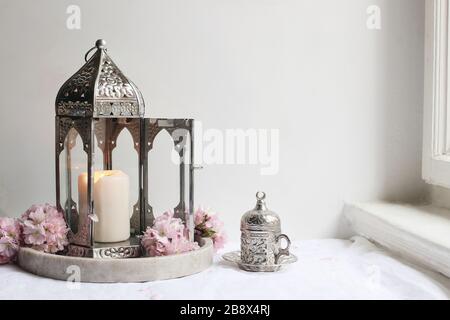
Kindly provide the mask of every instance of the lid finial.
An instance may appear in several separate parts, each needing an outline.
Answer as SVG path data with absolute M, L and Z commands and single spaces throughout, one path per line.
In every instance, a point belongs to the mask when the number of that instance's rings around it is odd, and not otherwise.
M 264 200 L 266 196 L 266 194 L 264 192 L 260 191 L 259 190 L 256 194 L 257 201 L 256 205 L 255 210 L 267 210 L 267 208 Z

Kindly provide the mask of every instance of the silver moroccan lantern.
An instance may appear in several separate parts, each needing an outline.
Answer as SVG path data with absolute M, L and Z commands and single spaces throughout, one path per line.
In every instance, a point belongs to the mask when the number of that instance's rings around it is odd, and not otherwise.
M 117 67 L 108 55 L 104 40 L 98 40 L 95 45 L 85 56 L 86 63 L 71 77 L 65 82 L 59 91 L 56 100 L 55 134 L 56 168 L 56 204 L 63 213 L 70 229 L 68 255 L 101 258 L 130 258 L 142 256 L 138 237 L 154 220 L 153 209 L 148 202 L 149 189 L 148 172 L 148 154 L 158 133 L 164 130 L 168 132 L 173 139 L 174 147 L 180 158 L 179 167 L 180 180 L 179 191 L 179 203 L 174 209 L 175 216 L 181 218 L 188 228 L 190 241 L 194 241 L 193 209 L 194 203 L 193 128 L 193 119 L 167 119 L 145 118 L 145 105 L 140 91 Z M 125 173 L 115 168 L 113 160 L 118 138 L 125 129 L 131 134 L 136 161 L 132 164 L 138 173 L 138 178 L 134 181 Z M 82 142 L 81 157 L 74 152 L 77 139 Z M 132 199 L 129 189 L 134 186 L 137 191 L 136 199 Z

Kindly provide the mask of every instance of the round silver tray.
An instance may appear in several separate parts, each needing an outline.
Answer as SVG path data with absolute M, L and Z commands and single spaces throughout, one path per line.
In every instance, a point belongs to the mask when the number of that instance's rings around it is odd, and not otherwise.
M 44 253 L 28 248 L 20 248 L 18 256 L 18 265 L 23 269 L 36 275 L 59 280 L 65 280 L 85 282 L 104 283 L 129 282 L 142 282 L 177 278 L 186 276 L 200 272 L 208 268 L 212 264 L 214 251 L 212 240 L 208 238 L 203 238 L 199 240 L 200 249 L 176 255 L 156 257 L 145 257 L 129 259 L 109 259 L 76 257 Z
M 240 251 L 232 251 L 234 252 L 229 252 L 223 255 L 222 258 L 227 261 L 237 264 L 239 268 L 240 268 L 246 271 L 257 272 L 273 272 L 277 271 L 284 265 L 293 263 L 297 261 L 297 257 L 291 253 L 289 256 L 280 256 L 278 264 L 270 265 L 260 265 L 248 264 L 242 263 Z

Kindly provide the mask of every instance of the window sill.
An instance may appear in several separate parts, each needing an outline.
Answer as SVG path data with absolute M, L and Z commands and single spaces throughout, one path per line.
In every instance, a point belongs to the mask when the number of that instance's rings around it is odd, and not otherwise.
M 382 202 L 374 202 L 370 203 L 351 203 L 345 205 L 344 214 L 354 231 L 358 234 L 417 264 L 427 267 L 450 277 L 450 210 L 435 207 L 430 205 L 420 206 Z

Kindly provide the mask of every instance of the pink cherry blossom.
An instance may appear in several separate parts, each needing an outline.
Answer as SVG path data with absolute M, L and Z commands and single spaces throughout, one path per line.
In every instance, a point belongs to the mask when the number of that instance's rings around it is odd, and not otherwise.
M 181 219 L 177 218 L 174 218 L 174 215 L 172 211 L 167 211 L 160 216 L 156 218 L 154 222 L 153 229 L 157 230 L 161 236 L 166 236 L 169 238 L 175 238 L 179 234 L 183 234 L 185 231 L 185 227 Z
M 211 213 L 212 214 L 207 214 L 207 218 L 205 223 L 205 227 L 208 228 L 215 230 L 217 232 L 223 229 L 223 222 L 220 220 L 219 219 L 217 214 Z
M 184 235 L 180 234 L 177 238 L 173 238 L 166 246 L 166 251 L 167 255 L 177 254 L 190 251 L 195 250 L 199 248 L 197 242 L 192 242 L 187 239 Z
M 19 246 L 18 242 L 11 238 L 7 237 L 4 237 L 0 238 L 0 264 L 5 264 L 15 260 L 19 247 Z
M 27 220 L 23 222 L 23 234 L 26 245 L 27 244 L 39 245 L 43 244 L 46 240 L 46 232 L 42 223 L 38 224 L 33 223 L 31 220 Z
M 67 227 L 62 213 L 57 210 L 57 208 L 48 204 L 42 205 L 32 205 L 22 216 L 23 240 L 26 246 L 28 246 L 40 251 L 51 253 L 55 253 L 64 249 L 64 248 L 68 243 L 67 234 L 69 229 Z
M 0 217 L 0 264 L 5 264 L 14 261 L 16 258 L 19 247 L 21 242 L 20 225 L 16 219 L 4 217 Z
M 206 211 L 202 209 L 204 208 L 199 207 L 195 212 L 194 215 L 194 222 L 195 226 L 197 226 L 205 222 L 206 218 Z
M 208 209 L 200 207 L 196 211 L 194 215 L 195 232 L 198 236 L 205 237 L 210 237 L 213 241 L 215 250 L 223 248 L 226 241 L 226 236 L 223 229 L 223 222 L 219 219 L 218 214 L 214 213 Z
M 214 245 L 215 250 L 218 250 L 223 248 L 227 240 L 226 234 L 224 232 L 220 232 L 220 233 L 215 234 L 212 238 Z
M 44 207 L 33 205 L 30 209 L 28 218 L 36 224 L 40 224 L 40 223 L 44 222 L 44 221 L 46 217 L 44 210 Z
M 142 237 L 141 242 L 146 251 L 149 256 L 163 256 L 181 253 L 198 249 L 198 243 L 189 241 L 186 236 L 186 229 L 181 219 L 173 217 L 173 212 L 168 211 L 155 219 L 153 226 L 148 228 Z

